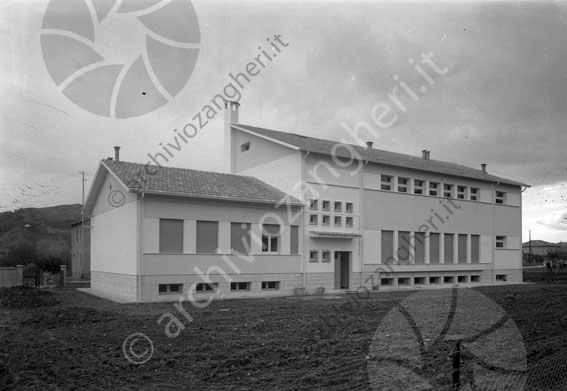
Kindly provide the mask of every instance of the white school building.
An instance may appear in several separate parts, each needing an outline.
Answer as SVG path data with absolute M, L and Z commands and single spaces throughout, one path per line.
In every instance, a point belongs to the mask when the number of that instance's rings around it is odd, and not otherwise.
M 370 143 L 365 147 L 239 124 L 239 103 L 228 102 L 225 116 L 224 141 L 229 174 L 123 162 L 118 157 L 100 161 L 85 207 L 91 222 L 91 289 L 127 302 L 174 301 L 182 294 L 197 299 L 286 295 L 298 293 L 401 289 L 521 283 L 522 279 L 521 220 L 523 183 L 488 174 L 485 166 L 478 169 L 432 159 L 429 151 L 413 156 L 376 149 Z

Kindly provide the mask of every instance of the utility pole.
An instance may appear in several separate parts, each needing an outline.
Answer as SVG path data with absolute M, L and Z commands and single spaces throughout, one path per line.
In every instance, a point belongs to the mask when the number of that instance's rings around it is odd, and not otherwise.
M 532 255 L 531 238 L 531 230 L 529 230 L 529 243 L 528 260 L 528 261 L 531 266 L 532 260 Z

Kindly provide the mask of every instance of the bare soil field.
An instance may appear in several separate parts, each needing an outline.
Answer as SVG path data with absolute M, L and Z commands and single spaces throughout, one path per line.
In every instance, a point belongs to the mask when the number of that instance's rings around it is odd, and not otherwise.
M 0 390 L 104 390 L 109 389 L 148 390 L 160 389 L 217 390 L 376 390 L 369 378 L 368 363 L 372 358 L 370 347 L 379 324 L 397 304 L 416 291 L 379 292 L 368 295 L 310 296 L 282 298 L 214 301 L 201 310 L 186 302 L 182 305 L 193 320 L 189 322 L 172 303 L 148 304 L 116 304 L 73 290 L 54 290 L 47 292 L 11 289 L 0 291 Z M 499 304 L 515 323 L 522 336 L 528 365 L 526 390 L 566 390 L 567 368 L 567 285 L 555 282 L 496 287 L 483 287 L 474 289 Z M 428 353 L 425 369 L 440 389 L 451 382 L 451 346 L 441 345 Z M 134 364 L 124 357 L 123 342 L 132 333 L 144 333 L 152 340 L 154 349 L 152 357 L 143 364 Z M 175 339 L 165 334 L 167 319 L 158 325 L 157 320 L 168 311 L 184 325 Z M 133 349 L 141 354 L 150 346 L 142 340 Z M 471 373 L 463 370 L 464 379 Z

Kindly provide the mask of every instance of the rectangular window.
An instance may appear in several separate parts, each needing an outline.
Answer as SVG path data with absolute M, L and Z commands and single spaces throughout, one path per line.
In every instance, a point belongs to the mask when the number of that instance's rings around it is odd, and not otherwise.
M 459 234 L 458 237 L 458 263 L 466 263 L 467 251 L 467 235 L 465 234 Z
M 496 236 L 496 244 L 495 242 L 496 248 L 505 248 L 506 246 L 506 237 L 504 236 Z
M 346 217 L 345 220 L 345 226 L 350 227 L 354 226 L 353 225 L 353 217 Z
M 310 209 L 313 210 L 317 210 L 318 208 L 318 200 L 314 199 L 311 199 L 310 202 Z
M 323 215 L 322 218 L 322 225 L 324 225 L 329 226 L 330 224 L 330 216 L 328 215 Z
M 323 250 L 322 253 L 322 262 L 330 262 L 331 260 L 331 251 L 329 250 Z
M 443 196 L 446 198 L 452 198 L 453 196 L 453 185 L 449 184 L 444 184 L 443 187 Z
M 436 264 L 440 263 L 440 234 L 438 233 L 430 233 L 430 263 L 432 264 Z
M 159 294 L 179 294 L 181 293 L 183 288 L 183 284 L 159 284 L 158 287 Z
M 476 201 L 478 200 L 478 196 L 479 190 L 478 188 L 472 188 L 471 186 L 470 191 L 470 200 L 472 201 Z
M 481 281 L 480 276 L 481 275 L 473 275 L 470 277 L 471 281 L 471 282 L 475 283 L 479 283 Z
M 262 224 L 262 252 L 275 253 L 279 252 L 279 245 L 280 225 L 274 224 Z
M 429 283 L 432 284 L 440 284 L 440 277 L 429 277 Z
M 218 246 L 218 222 L 214 221 L 197 221 L 196 226 L 197 231 L 196 234 L 196 249 L 197 253 L 216 253 Z
M 398 187 L 397 191 L 400 192 L 407 193 L 408 189 L 408 187 L 409 179 L 407 178 L 398 177 Z
M 232 222 L 231 225 L 231 249 L 236 252 L 240 254 L 250 254 L 250 231 L 251 223 L 236 223 Z
M 466 192 L 466 187 L 464 186 L 457 186 L 457 198 L 459 199 L 463 199 L 464 201 Z
M 212 292 L 217 290 L 218 288 L 219 283 L 197 283 L 196 288 L 195 287 L 196 292 Z
M 444 276 L 444 283 L 449 284 L 450 284 L 454 283 L 454 277 L 452 276 Z
M 338 201 L 335 201 L 334 204 L 334 212 L 341 213 L 342 211 L 342 202 Z
M 340 216 L 334 216 L 334 226 L 342 226 L 342 217 Z
M 309 221 L 310 225 L 317 225 L 318 223 L 318 215 L 312 214 L 310 215 L 310 219 Z
M 496 196 L 495 200 L 496 204 L 505 204 L 506 193 L 504 192 L 496 191 Z
M 414 194 L 423 194 L 424 190 L 424 181 L 422 180 L 414 179 L 414 191 L 413 189 Z
M 310 254 L 309 260 L 311 261 L 309 262 L 318 262 L 318 250 L 310 250 L 309 254 Z
M 414 277 L 414 285 L 424 285 L 425 283 L 425 277 Z
M 409 257 L 410 249 L 410 232 L 406 231 L 398 231 L 398 248 L 396 252 L 399 264 L 408 264 L 410 259 Z
M 471 263 L 479 263 L 480 261 L 480 235 L 471 235 Z
M 291 226 L 290 229 L 290 253 L 291 255 L 295 255 L 299 254 L 299 227 L 297 226 Z
M 346 203 L 345 204 L 345 209 L 346 213 L 353 213 L 353 203 L 348 202 Z
M 159 253 L 183 253 L 183 229 L 184 221 L 175 219 L 159 219 Z
M 466 276 L 460 275 L 462 276 L 458 276 L 458 283 L 467 283 L 468 281 L 468 276 Z
M 385 175 L 381 175 L 381 190 L 391 191 L 392 181 L 392 176 Z
M 326 200 L 323 200 L 322 203 L 322 210 L 325 211 L 329 211 L 330 209 L 330 201 Z
M 381 285 L 385 286 L 389 286 L 393 285 L 394 279 L 392 278 L 381 278 L 381 282 L 380 280 Z
M 499 274 L 501 275 L 496 275 L 496 281 L 507 281 L 507 275 L 503 274 Z
M 261 289 L 264 290 L 279 290 L 280 286 L 280 282 L 278 281 L 262 281 L 261 284 Z
M 249 291 L 250 289 L 251 283 L 249 282 L 233 282 L 230 284 L 231 290 L 232 291 Z
M 405 277 L 401 277 L 403 278 L 398 278 L 398 285 L 409 285 L 411 284 L 410 279 L 411 278 Z
M 429 195 L 432 196 L 437 196 L 439 195 L 438 190 L 439 192 L 439 183 L 434 182 L 430 182 L 429 185 Z
M 414 235 L 414 260 L 416 264 L 423 264 L 425 261 L 425 233 L 423 232 L 416 232 Z
M 249 150 L 250 148 L 250 142 L 246 142 L 246 143 L 241 144 L 241 152 L 244 152 Z
M 393 259 L 394 252 L 393 245 L 394 231 L 389 231 L 381 230 L 381 262 L 387 264 L 392 263 Z
M 454 259 L 454 252 L 453 254 L 454 246 L 454 234 L 447 233 L 445 234 L 444 235 L 444 263 L 453 263 Z

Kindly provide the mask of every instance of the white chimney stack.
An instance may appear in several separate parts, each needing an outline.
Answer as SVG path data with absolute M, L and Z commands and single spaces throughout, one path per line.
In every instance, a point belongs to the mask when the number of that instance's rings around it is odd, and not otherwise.
M 372 141 L 368 141 L 366 142 L 367 148 L 368 152 L 369 151 L 373 149 L 373 143 Z
M 482 173 L 486 175 L 487 173 L 486 167 L 487 165 L 486 163 L 482 163 L 481 165 Z
M 224 127 L 224 158 L 227 163 L 227 167 L 226 168 L 227 172 L 233 174 L 234 172 L 234 155 L 233 153 L 234 149 L 233 147 L 231 125 L 239 123 L 239 109 L 240 103 L 233 101 L 226 101 L 225 104 Z
M 422 150 L 422 156 L 424 160 L 430 160 L 430 151 L 426 150 Z

